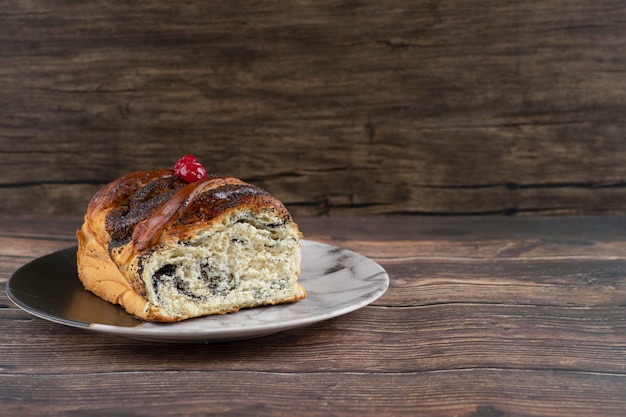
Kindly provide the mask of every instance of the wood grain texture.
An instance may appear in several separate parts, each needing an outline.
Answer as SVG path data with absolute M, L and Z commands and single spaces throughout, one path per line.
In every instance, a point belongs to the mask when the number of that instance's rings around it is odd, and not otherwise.
M 626 389 L 624 378 L 612 375 L 574 374 L 555 371 L 526 372 L 517 370 L 474 369 L 441 373 L 363 374 L 312 373 L 262 374 L 251 372 L 213 372 L 181 373 L 174 371 L 163 373 L 163 381 L 155 384 L 152 373 L 138 372 L 112 374 L 100 373 L 86 375 L 78 379 L 71 375 L 14 376 L 8 379 L 24 389 L 8 399 L 6 391 L 0 393 L 0 399 L 12 410 L 23 410 L 48 415 L 108 416 L 113 415 L 152 416 L 157 414 L 171 416 L 207 415 L 262 416 L 291 416 L 295 415 L 318 416 L 388 416 L 392 415 L 489 417 L 567 416 L 577 415 L 602 416 L 620 415 L 615 409 L 624 403 L 620 397 Z M 186 401 L 181 401 L 177 391 L 170 388 L 172 384 L 185 385 Z M 542 404 L 541 397 L 552 395 L 559 406 Z M 132 386 L 132 396 L 126 389 Z M 66 400 L 57 401 L 60 396 Z
M 97 187 L 128 171 L 171 166 L 180 154 L 194 153 L 212 170 L 249 180 L 279 196 L 296 215 L 352 215 L 395 213 L 626 213 L 624 92 L 626 88 L 626 10 L 618 0 L 482 1 L 419 1 L 181 2 L 149 0 L 137 2 L 4 2 L 0 17 L 0 165 L 4 168 L 0 182 L 0 213 L 81 214 Z
M 0 415 L 94 416 L 127 415 L 201 416 L 210 415 L 259 416 L 390 416 L 394 415 L 482 417 L 622 416 L 626 405 L 626 248 L 625 216 L 575 217 L 455 217 L 377 216 L 369 217 L 297 218 L 306 238 L 356 250 L 382 264 L 391 276 L 388 292 L 371 305 L 337 319 L 263 338 L 229 343 L 168 345 L 100 335 L 35 318 L 15 307 L 2 292 L 0 298 Z M 23 264 L 44 254 L 75 245 L 74 231 L 80 224 L 80 218 L 0 217 L 0 286 Z

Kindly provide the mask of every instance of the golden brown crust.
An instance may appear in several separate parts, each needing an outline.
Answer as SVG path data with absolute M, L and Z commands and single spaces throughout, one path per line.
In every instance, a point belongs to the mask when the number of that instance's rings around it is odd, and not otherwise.
M 111 182 L 96 193 L 89 204 L 82 228 L 77 231 L 78 245 L 77 259 L 79 276 L 86 289 L 109 302 L 122 305 L 129 313 L 145 320 L 170 321 L 176 320 L 164 315 L 147 301 L 143 282 L 137 280 L 141 257 L 147 254 L 154 245 L 162 245 L 172 240 L 181 240 L 194 234 L 198 224 L 209 227 L 234 210 L 248 210 L 257 211 L 268 207 L 281 216 L 285 222 L 292 222 L 291 217 L 282 203 L 263 190 L 235 178 L 214 176 L 192 183 L 185 183 L 170 170 L 133 172 Z
M 79 276 L 85 288 L 110 303 L 123 305 L 127 312 L 138 317 L 146 317 L 146 307 L 148 303 L 146 299 L 140 296 L 133 290 L 128 281 L 111 259 L 104 246 L 99 243 L 89 226 L 87 221 L 81 230 L 77 230 L 78 248 L 77 264 Z

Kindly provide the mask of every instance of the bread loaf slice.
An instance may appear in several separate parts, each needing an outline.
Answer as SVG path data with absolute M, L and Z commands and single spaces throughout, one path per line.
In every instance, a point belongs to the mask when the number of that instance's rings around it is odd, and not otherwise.
M 148 321 L 172 322 L 205 315 L 231 313 L 243 308 L 291 302 L 305 298 L 306 292 L 297 282 L 300 271 L 300 231 L 283 204 L 264 190 L 232 177 L 211 176 L 189 184 L 170 170 L 132 172 L 112 182 L 95 194 L 88 207 L 82 227 L 77 231 L 78 245 L 77 261 L 79 277 L 86 289 L 109 302 L 121 305 L 132 315 Z

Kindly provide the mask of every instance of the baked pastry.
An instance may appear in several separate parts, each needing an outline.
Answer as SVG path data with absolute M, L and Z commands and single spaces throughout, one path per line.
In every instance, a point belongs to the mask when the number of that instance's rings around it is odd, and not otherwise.
M 172 322 L 205 315 L 231 313 L 243 308 L 291 302 L 305 298 L 306 292 L 297 282 L 300 271 L 300 231 L 283 204 L 264 190 L 232 177 L 206 175 L 206 170 L 189 155 L 180 159 L 174 170 L 169 169 L 131 173 L 111 182 L 96 193 L 89 204 L 82 227 L 77 231 L 78 245 L 77 260 L 79 277 L 85 288 L 107 301 L 124 307 L 128 313 L 147 321 Z

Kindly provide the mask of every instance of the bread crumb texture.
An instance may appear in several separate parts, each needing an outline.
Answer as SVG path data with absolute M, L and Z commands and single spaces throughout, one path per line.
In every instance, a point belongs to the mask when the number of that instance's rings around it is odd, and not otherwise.
M 145 288 L 145 296 L 148 302 L 147 309 L 157 308 L 164 317 L 175 320 L 212 314 L 222 314 L 249 307 L 289 302 L 304 298 L 306 292 L 297 282 L 300 271 L 300 254 L 299 233 L 296 227 L 268 210 L 257 214 L 244 211 L 234 212 L 205 230 L 197 230 L 194 236 L 187 239 L 171 240 L 139 257 L 137 270 Z

